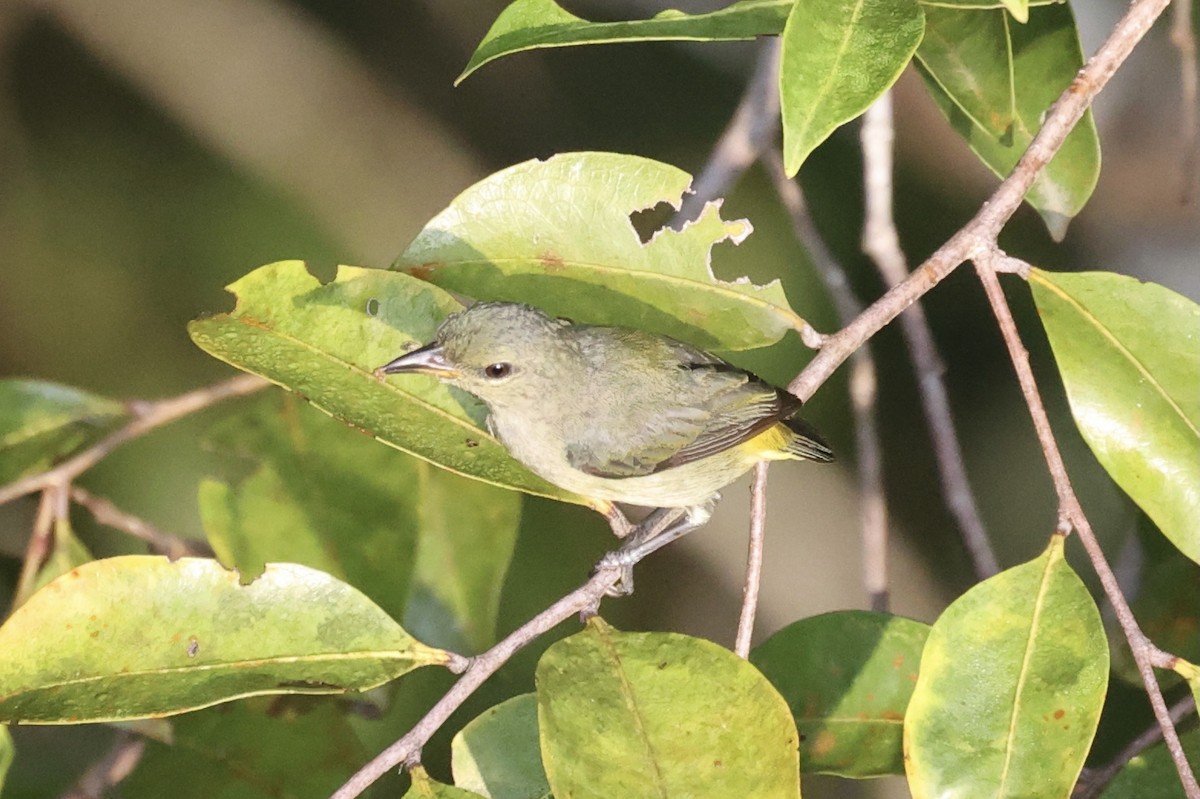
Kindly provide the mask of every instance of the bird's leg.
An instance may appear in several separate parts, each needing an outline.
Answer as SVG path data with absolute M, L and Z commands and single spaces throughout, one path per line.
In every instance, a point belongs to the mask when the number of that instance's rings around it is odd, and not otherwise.
M 627 595 L 633 592 L 633 566 L 652 553 L 704 525 L 709 521 L 716 500 L 715 496 L 704 504 L 687 508 L 662 508 L 656 510 L 642 522 L 624 546 L 608 553 L 597 563 L 597 568 L 620 567 L 621 576 L 608 593 L 613 596 Z
M 616 505 L 606 501 L 599 509 L 606 518 L 614 535 L 620 539 L 625 539 L 639 530 L 642 525 L 634 525 Z

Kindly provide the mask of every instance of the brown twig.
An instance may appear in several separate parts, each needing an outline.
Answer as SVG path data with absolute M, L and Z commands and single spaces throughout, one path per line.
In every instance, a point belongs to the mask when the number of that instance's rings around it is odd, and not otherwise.
M 56 521 L 65 517 L 68 511 L 67 496 L 67 485 L 56 483 L 43 489 L 29 540 L 27 544 L 21 570 L 14 595 L 13 608 L 17 607 L 25 601 L 32 592 L 39 572 L 51 549 Z
M 1029 189 L 1091 103 L 1166 7 L 1170 0 L 1134 0 L 1125 16 L 1119 21 L 1106 41 L 1089 60 L 1047 112 L 1042 126 L 1013 170 L 974 217 L 908 277 L 870 306 L 849 325 L 826 339 L 819 352 L 789 385 L 789 391 L 806 401 L 857 348 L 946 277 L 963 262 L 993 246 L 1001 228 L 1018 208 Z
M 104 458 L 116 448 L 157 428 L 206 408 L 223 400 L 256 392 L 270 385 L 265 379 L 252 375 L 239 376 L 168 399 L 150 402 L 130 402 L 133 419 L 125 425 L 78 454 L 45 472 L 23 478 L 0 488 L 0 505 L 22 496 L 57 485 L 67 485 Z
M 769 462 L 761 461 L 754 468 L 751 492 L 751 507 L 746 574 L 743 589 L 743 598 L 735 641 L 734 652 L 745 660 L 749 655 L 760 591 L 765 533 L 766 503 L 766 487 Z
M 1103 766 L 1085 771 L 1072 794 L 1072 799 L 1095 799 L 1127 763 L 1150 747 L 1162 740 L 1163 734 L 1162 727 L 1156 723 L 1137 736 L 1113 758 Z M 1189 694 L 1172 705 L 1169 712 L 1172 722 L 1177 725 L 1196 710 L 1195 699 Z
M 1033 376 L 1028 357 L 997 276 L 991 267 L 990 259 L 997 251 L 993 250 L 976 256 L 976 271 L 983 285 L 1007 347 L 1055 488 L 1061 520 L 1060 526 L 1077 532 L 1128 642 L 1154 711 L 1188 799 L 1200 799 L 1200 789 L 1187 760 L 1153 670 L 1154 666 L 1170 668 L 1175 659 L 1153 645 L 1139 627 L 1074 491 Z
M 889 605 L 887 557 L 888 516 L 883 486 L 882 457 L 876 414 L 877 374 L 870 347 L 864 343 L 850 355 L 852 366 L 850 394 L 855 426 L 859 497 L 860 526 L 863 544 L 864 580 L 870 607 L 883 612 Z M 763 159 L 779 196 L 789 214 L 796 237 L 806 250 L 832 299 L 842 325 L 848 325 L 863 313 L 863 306 L 851 289 L 845 271 L 827 246 L 807 207 L 803 192 L 798 182 L 787 177 L 779 149 L 775 148 L 763 154 Z
M 356 773 L 332 795 L 330 799 L 351 799 L 358 796 L 385 773 L 401 765 L 410 766 L 419 762 L 421 748 L 463 702 L 517 651 L 564 620 L 596 606 L 621 577 L 621 569 L 617 566 L 602 566 L 581 586 L 560 599 L 485 652 L 469 660 L 469 664 L 458 681 L 450 688 L 415 726 Z
M 70 491 L 70 499 L 88 511 L 98 523 L 114 528 L 147 542 L 154 552 L 165 555 L 172 560 L 187 556 L 209 556 L 212 552 L 198 542 L 192 542 L 163 532 L 141 518 L 123 511 L 110 501 L 95 495 L 78 486 L 71 486 Z
M 938 466 L 943 497 L 958 526 L 977 577 L 983 579 L 998 573 L 999 566 L 981 517 L 968 478 L 943 377 L 944 369 L 927 319 L 921 304 L 915 303 L 900 315 L 899 322 L 916 374 L 919 394 Z M 894 133 L 891 93 L 887 92 L 865 114 L 861 134 L 864 164 L 865 210 L 862 250 L 872 259 L 888 287 L 895 287 L 908 276 L 908 263 L 900 244 L 893 216 L 893 149 Z
M 1200 175 L 1200 113 L 1198 109 L 1198 82 L 1200 78 L 1200 65 L 1197 61 L 1197 48 L 1192 24 L 1193 10 L 1193 0 L 1174 0 L 1172 24 L 1170 38 L 1179 54 L 1181 75 L 1180 134 L 1183 159 L 1182 167 L 1183 183 L 1181 198 L 1185 205 L 1192 201 Z
M 122 730 L 117 733 L 113 746 L 103 757 L 86 770 L 76 783 L 62 795 L 61 799 L 100 799 L 109 794 L 109 790 L 124 780 L 134 769 L 144 753 L 146 743 L 145 739 L 127 731 Z

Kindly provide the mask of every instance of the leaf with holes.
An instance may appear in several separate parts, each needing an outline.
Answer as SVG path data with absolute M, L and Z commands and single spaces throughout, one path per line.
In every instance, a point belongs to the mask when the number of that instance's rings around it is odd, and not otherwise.
M 1165 287 L 1110 273 L 1055 273 L 1034 269 L 1028 280 L 1053 350 L 1076 424 L 1100 463 L 1178 549 L 1194 561 L 1200 562 L 1200 389 L 1200 306 Z
M 272 564 L 248 586 L 214 560 L 186 558 L 174 562 L 155 556 L 124 556 L 87 563 L 50 583 L 14 612 L 0 628 L 0 722 L 39 723 L 76 723 L 164 716 L 258 694 L 337 693 L 372 688 L 424 665 L 445 664 L 448 654 L 419 643 L 357 590 L 323 573 L 296 564 Z
M 515 461 L 503 446 L 482 428 L 484 408 L 471 398 L 424 376 L 404 376 L 384 380 L 373 376 L 373 370 L 415 345 L 431 340 L 441 319 L 462 306 L 442 290 L 406 275 L 382 270 L 341 266 L 335 279 L 324 285 L 297 260 L 262 266 L 228 287 L 238 300 L 234 311 L 190 322 L 189 331 L 194 342 L 208 353 L 239 368 L 260 375 L 304 397 L 316 407 L 390 445 L 456 473 L 499 486 L 586 505 L 589 501 L 544 482 Z
M 928 9 L 931 45 L 917 53 L 928 90 L 951 124 L 985 165 L 1002 178 L 1010 173 L 1042 125 L 1043 114 L 1074 79 L 1084 60 L 1071 8 L 1065 3 L 1031 9 L 1027 25 L 1011 25 L 1004 10 Z M 1070 220 L 1082 209 L 1096 186 L 1100 164 L 1100 147 L 1090 109 L 1067 137 L 1059 151 L 1040 174 L 1025 198 L 1041 215 L 1054 238 L 1063 238 Z
M 618 632 L 599 619 L 592 619 L 584 631 L 552 645 L 541 658 L 536 673 L 541 750 L 548 780 L 556 797 L 696 796 L 799 798 L 798 734 L 787 705 L 758 670 L 731 652 L 708 641 L 678 634 Z
M 719 203 L 709 203 L 697 220 L 678 231 L 665 227 L 643 243 L 630 215 L 665 202 L 677 208 L 692 178 L 680 169 L 649 159 L 610 153 L 568 153 L 542 161 L 529 161 L 501 171 L 468 188 L 426 226 L 392 267 L 443 287 L 478 299 L 527 302 L 582 323 L 623 325 L 672 336 L 706 349 L 742 350 L 775 344 L 788 330 L 801 330 L 807 325 L 790 307 L 778 280 L 759 287 L 746 280 L 727 282 L 714 278 L 710 264 L 712 246 L 724 241 L 739 242 L 752 231 L 748 221 L 725 221 L 719 217 Z
M 788 174 L 794 176 L 807 156 L 839 126 L 861 114 L 895 82 L 915 52 L 924 32 L 924 15 L 918 0 L 829 0 L 821 3 L 795 2 L 782 34 L 780 85 L 785 167 Z
M 1109 657 L 1104 628 L 1097 608 L 1085 586 L 1065 560 L 1063 536 L 1053 535 L 1048 549 L 1037 559 L 1005 571 L 975 586 L 952 604 L 933 625 L 922 656 L 919 676 L 904 721 L 905 761 L 909 788 L 914 799 L 950 796 L 1027 797 L 1068 797 L 1082 768 L 1096 730 L 1107 687 Z
M 801 763 L 804 771 L 860 778 L 903 773 L 902 726 L 905 710 L 912 692 L 929 627 L 917 621 L 886 614 L 861 611 L 841 611 L 803 619 L 780 630 L 752 651 L 750 658 L 788 702 L 801 735 Z

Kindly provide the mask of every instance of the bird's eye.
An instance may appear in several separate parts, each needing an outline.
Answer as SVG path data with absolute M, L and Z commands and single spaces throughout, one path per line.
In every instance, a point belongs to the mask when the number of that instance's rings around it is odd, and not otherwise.
M 502 362 L 488 365 L 484 370 L 486 376 L 491 379 L 499 379 L 508 376 L 512 370 L 511 364 Z

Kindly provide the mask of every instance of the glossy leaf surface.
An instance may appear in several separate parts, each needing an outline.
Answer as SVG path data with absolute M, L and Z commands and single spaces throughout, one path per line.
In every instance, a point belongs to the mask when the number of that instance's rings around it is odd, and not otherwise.
M 155 556 L 125 556 L 91 562 L 53 581 L 28 600 L 0 628 L 0 722 L 71 723 L 162 716 L 203 707 L 236 698 L 269 693 L 339 693 L 377 686 L 420 666 L 444 663 L 447 654 L 419 643 L 357 590 L 323 573 L 295 564 L 272 564 L 250 585 L 241 585 L 237 574 L 208 559 L 186 558 L 173 562 Z
M 820 3 L 796 2 L 791 10 L 782 35 L 780 86 L 785 168 L 789 175 L 795 175 L 808 155 L 840 125 L 858 116 L 894 83 L 920 44 L 924 29 L 924 15 L 917 0 L 829 0 Z
M 803 771 L 860 778 L 903 773 L 902 724 L 929 629 L 927 625 L 901 617 L 862 611 L 832 612 L 798 621 L 777 632 L 751 652 L 751 662 L 757 666 L 788 702 L 801 735 L 801 763 Z
M 741 241 L 752 231 L 749 222 L 721 220 L 718 203 L 710 203 L 698 219 L 679 232 L 665 227 L 643 244 L 630 215 L 665 202 L 677 207 L 692 177 L 671 165 L 635 156 L 597 152 L 560 154 L 545 161 L 530 161 L 502 170 L 467 189 L 429 223 L 392 267 L 475 299 L 530 302 L 552 314 L 583 323 L 624 325 L 672 336 L 706 349 L 737 350 L 767 346 L 806 324 L 790 307 L 778 280 L 763 286 L 717 280 L 710 269 L 710 253 L 715 243 Z
M 519 695 L 493 706 L 467 724 L 454 738 L 452 744 L 452 764 L 455 784 L 490 799 L 547 799 L 551 794 L 541 759 L 538 720 L 538 707 L 536 694 Z
M 702 639 L 667 633 L 621 633 L 594 618 L 584 631 L 551 646 L 539 662 L 536 677 L 541 748 L 549 784 L 557 797 L 676 796 L 742 796 L 799 797 L 798 735 L 786 703 L 755 668 L 731 652 Z
M 18 379 L 0 380 L 0 486 L 29 473 L 43 470 L 82 447 L 96 440 L 129 414 L 123 404 L 70 387 L 42 381 Z
M 461 392 L 455 393 L 432 378 L 416 375 L 377 379 L 372 371 L 415 345 L 431 341 L 441 318 L 462 307 L 446 293 L 425 282 L 396 272 L 342 266 L 335 280 L 323 285 L 296 260 L 263 266 L 228 287 L 238 299 L 234 311 L 194 321 L 188 327 L 193 340 L 208 353 L 239 368 L 260 375 L 304 397 L 315 406 L 390 445 L 459 474 L 504 487 L 587 505 L 586 500 L 547 484 L 512 459 L 502 445 L 482 429 L 483 407 Z
M 1200 563 L 1200 389 L 1200 305 L 1162 286 L 1111 273 L 1099 272 L 1066 274 L 1032 270 L 1030 282 L 1041 319 L 1051 343 L 1077 426 L 1103 467 L 1181 552 Z
M 1054 535 L 1047 550 L 1035 560 L 1007 570 L 979 584 L 955 601 L 933 625 L 922 658 L 920 673 L 905 717 L 904 744 L 909 787 L 914 799 L 951 796 L 1026 797 L 1069 797 L 1090 748 L 1106 693 L 1109 661 L 1107 643 L 1100 615 L 1086 587 L 1063 558 L 1063 537 Z
M 1003 10 L 992 11 L 929 9 L 934 45 L 919 54 L 930 93 L 952 125 L 986 166 L 1002 178 L 1009 174 L 1041 126 L 1044 113 L 1073 80 L 1083 61 L 1073 14 L 1068 4 L 1059 4 L 1031 9 L 1028 24 L 1011 24 Z M 1095 188 L 1100 166 L 1099 139 L 1089 110 L 1067 137 L 1061 148 L 1037 179 L 1025 199 L 1041 214 L 1054 238 L 1061 239 L 1071 218 L 1081 210 Z M 1011 132 L 996 133 L 997 124 L 1012 114 Z M 990 26 L 974 16 L 980 14 L 996 15 Z M 1007 31 L 1007 41 L 994 40 L 1001 30 Z M 1012 93 L 1003 90 L 1011 71 Z

